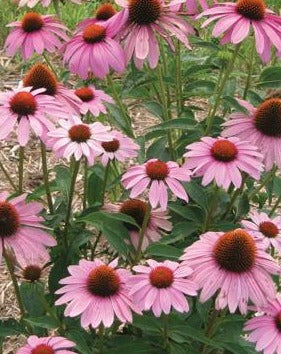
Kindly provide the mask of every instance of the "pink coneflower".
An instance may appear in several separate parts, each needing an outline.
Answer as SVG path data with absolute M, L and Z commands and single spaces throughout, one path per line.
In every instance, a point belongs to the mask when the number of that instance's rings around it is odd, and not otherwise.
M 109 103 L 113 104 L 115 102 L 114 101 L 111 96 L 107 95 L 103 90 L 99 90 L 97 89 L 92 85 L 88 86 L 79 88 L 75 90 L 75 94 L 82 102 L 82 104 L 80 104 L 80 113 L 85 115 L 88 111 L 96 117 L 100 115 L 100 113 L 106 114 L 107 110 L 105 104 L 105 103 Z
M 30 129 L 32 129 L 35 135 L 43 139 L 48 131 L 54 129 L 54 122 L 59 118 L 68 118 L 69 114 L 65 110 L 60 103 L 55 100 L 55 98 L 44 94 L 45 88 L 34 90 L 30 87 L 14 89 L 14 90 L 0 93 L 0 114 L 2 118 L 0 125 L 0 139 L 6 139 L 15 129 L 16 124 L 17 126 L 17 137 L 20 145 L 25 146 L 29 139 Z
M 256 349 L 259 353 L 261 351 L 265 354 L 272 354 L 281 352 L 281 298 L 279 293 L 273 301 L 269 301 L 267 305 L 256 310 L 264 312 L 263 313 L 247 321 L 243 330 L 251 332 L 248 336 L 247 339 L 249 342 L 256 343 Z
M 67 120 L 60 120 L 59 123 L 60 127 L 48 133 L 49 140 L 47 142 L 48 147 L 52 148 L 58 158 L 63 157 L 69 159 L 73 156 L 78 161 L 84 156 L 87 160 L 89 165 L 93 165 L 96 156 L 100 155 L 103 152 L 99 144 L 103 141 L 110 141 L 112 138 L 110 132 L 110 127 L 102 125 L 99 121 L 92 124 L 84 124 L 79 117 L 71 117 Z
M 118 34 L 124 43 L 124 49 L 127 62 L 134 56 L 134 61 L 137 68 L 142 68 L 145 60 L 148 59 L 149 66 L 154 69 L 157 65 L 159 60 L 160 51 L 157 37 L 160 36 L 166 41 L 173 51 L 174 47 L 171 37 L 175 37 L 183 43 L 186 47 L 190 49 L 189 41 L 187 35 L 195 33 L 193 28 L 185 20 L 180 18 L 172 6 L 181 2 L 185 2 L 185 0 L 180 1 L 176 0 L 167 4 L 162 0 L 117 0 L 117 4 L 125 8 L 121 11 L 124 15 L 123 19 L 124 23 L 120 33 Z
M 229 2 L 218 4 L 212 8 L 205 11 L 198 16 L 199 19 L 203 16 L 209 16 L 209 19 L 203 23 L 202 28 L 208 25 L 212 22 L 218 20 L 213 30 L 213 37 L 219 37 L 222 33 L 224 35 L 221 41 L 222 44 L 229 43 L 237 44 L 243 41 L 247 37 L 249 36 L 251 27 L 253 28 L 256 42 L 256 49 L 261 58 L 264 62 L 268 62 L 271 57 L 271 49 L 272 45 L 276 47 L 276 49 L 280 51 L 281 43 L 281 32 L 280 27 L 281 21 L 281 17 L 273 14 L 271 10 L 267 9 L 264 0 L 239 0 L 235 3 Z
M 253 146 L 248 143 L 237 138 L 217 138 L 205 137 L 200 139 L 202 141 L 191 144 L 186 147 L 189 151 L 183 156 L 186 157 L 185 168 L 193 169 L 196 176 L 203 176 L 202 183 L 203 187 L 207 185 L 213 180 L 215 180 L 217 185 L 227 190 L 232 182 L 237 189 L 242 185 L 242 178 L 241 171 L 245 172 L 258 181 L 263 168 L 262 159 L 262 155 L 257 151 L 257 147 Z
M 113 7 L 111 3 L 102 3 L 95 12 L 94 17 L 85 19 L 77 24 L 77 27 L 78 31 L 82 30 L 89 25 L 101 23 L 103 23 L 107 21 L 117 14 L 117 10 Z
M 248 301 L 251 300 L 254 305 L 261 306 L 266 304 L 268 300 L 274 298 L 275 294 L 275 286 L 270 274 L 280 274 L 280 268 L 271 256 L 266 253 L 262 245 L 254 241 L 253 237 L 240 228 L 226 233 L 218 232 L 208 232 L 202 235 L 199 240 L 186 249 L 181 259 L 186 262 L 194 270 L 193 279 L 202 289 L 200 296 L 200 301 L 205 302 L 219 291 L 216 301 L 216 310 L 223 309 L 228 306 L 230 312 L 234 313 L 238 307 L 242 314 L 246 314 Z
M 21 256 L 17 257 L 16 264 L 16 270 L 15 274 L 20 278 L 25 281 L 33 283 L 39 281 L 45 274 L 48 268 L 48 262 L 50 261 L 50 257 L 49 254 L 31 254 L 28 258 L 22 257 Z
M 225 128 L 222 134 L 224 136 L 236 136 L 241 139 L 249 141 L 252 144 L 258 146 L 264 158 L 264 162 L 266 170 L 270 170 L 275 163 L 281 169 L 281 156 L 280 152 L 281 146 L 281 98 L 272 98 L 263 102 L 256 108 L 246 101 L 239 100 L 240 105 L 244 106 L 248 111 L 248 113 L 233 113 L 228 121 L 223 124 Z
M 108 204 L 104 207 L 109 211 L 122 213 L 132 217 L 136 222 L 139 228 L 131 224 L 125 224 L 129 232 L 132 245 L 137 249 L 140 233 L 140 228 L 142 227 L 146 211 L 147 211 L 148 204 L 142 200 L 134 199 L 130 199 L 132 200 L 127 200 L 121 203 L 112 204 Z M 145 231 L 144 237 L 142 245 L 142 252 L 146 249 L 150 243 L 157 242 L 161 238 L 163 231 L 168 232 L 172 230 L 172 224 L 169 220 L 169 216 L 167 212 L 160 209 L 151 210 L 151 211 L 147 227 Z
M 25 14 L 21 21 L 12 22 L 7 27 L 15 27 L 8 36 L 5 43 L 5 48 L 7 55 L 14 56 L 19 48 L 20 48 L 22 57 L 25 60 L 31 57 L 34 52 L 41 54 L 46 50 L 49 52 L 53 52 L 61 47 L 61 40 L 65 41 L 69 40 L 65 32 L 68 29 L 52 16 L 48 15 L 44 16 L 34 12 L 30 12 Z
M 37 63 L 28 71 L 23 80 L 23 87 L 32 87 L 32 90 L 41 89 L 39 88 L 44 88 L 47 90 L 43 94 L 49 95 L 55 97 L 56 100 L 61 103 L 64 108 L 68 110 L 70 114 L 80 114 L 80 107 L 82 103 L 80 99 L 75 95 L 74 90 L 69 89 L 59 82 L 53 72 L 45 65 L 41 63 Z
M 198 285 L 189 278 L 193 271 L 189 266 L 170 261 L 158 262 L 151 259 L 147 261 L 148 266 L 139 265 L 132 268 L 138 274 L 133 276 L 129 279 L 129 283 L 131 286 L 130 294 L 131 294 L 135 303 L 139 306 L 141 310 L 148 310 L 152 309 L 153 314 L 159 318 L 163 311 L 166 315 L 170 313 L 172 307 L 179 312 L 189 312 L 189 306 L 185 295 L 197 296 Z
M 27 344 L 18 350 L 17 354 L 69 354 L 75 354 L 75 352 L 69 349 L 73 349 L 76 345 L 75 343 L 63 337 L 42 337 L 40 338 L 32 334 L 27 340 Z
M 80 260 L 79 265 L 68 266 L 68 270 L 71 275 L 61 280 L 59 284 L 66 284 L 55 293 L 59 294 L 63 294 L 60 299 L 56 301 L 56 305 L 67 304 L 65 311 L 65 316 L 75 317 L 81 314 L 81 326 L 85 328 L 91 325 L 93 328 L 97 328 L 102 322 L 105 327 L 110 327 L 113 323 L 115 315 L 121 323 L 132 322 L 132 311 L 142 314 L 133 303 L 129 294 L 129 289 L 127 283 L 131 274 L 128 270 L 120 268 L 116 269 L 119 261 L 116 259 L 107 265 L 97 258 L 95 261 Z
M 52 0 L 20 0 L 19 3 L 19 7 L 27 6 L 31 8 L 32 8 L 39 3 L 41 3 L 43 7 L 47 7 L 51 4 Z M 72 2 L 77 4 L 81 4 L 81 0 L 69 0 Z
M 251 221 L 246 220 L 242 220 L 241 223 L 244 227 L 246 231 L 253 235 L 256 240 L 262 242 L 263 246 L 267 249 L 271 246 L 277 249 L 281 255 L 281 216 L 274 217 L 276 218 L 270 219 L 266 213 L 259 213 L 255 211 L 251 213 L 250 218 Z
M 35 202 L 26 203 L 26 194 L 21 195 L 12 199 L 7 200 L 8 193 L 3 191 L 0 195 L 0 261 L 2 257 L 3 247 L 12 249 L 17 259 L 23 257 L 28 258 L 35 254 L 44 257 L 47 255 L 46 246 L 55 246 L 56 242 L 54 238 L 41 229 L 45 227 L 41 224 L 44 219 L 38 215 L 44 207 L 41 203 Z
M 101 145 L 103 151 L 101 157 L 101 162 L 105 167 L 109 161 L 116 160 L 121 162 L 125 162 L 126 160 L 131 159 L 137 157 L 139 148 L 140 149 L 139 145 L 135 143 L 132 139 L 121 133 L 115 130 L 111 132 L 113 140 L 109 141 L 102 142 Z
M 87 79 L 89 74 L 92 73 L 98 78 L 103 79 L 110 71 L 112 69 L 117 72 L 123 72 L 125 69 L 125 57 L 124 52 L 119 43 L 113 39 L 119 29 L 119 26 L 115 26 L 115 22 L 107 22 L 105 23 L 93 24 L 89 25 L 81 32 L 77 34 L 66 44 L 66 48 L 64 56 L 64 63 L 68 63 L 70 71 L 79 75 L 83 79 Z
M 159 203 L 163 210 L 167 210 L 168 196 L 167 186 L 178 198 L 188 201 L 188 196 L 184 188 L 180 182 L 186 182 L 190 181 L 191 172 L 186 168 L 181 167 L 174 161 L 165 162 L 155 159 L 151 159 L 142 165 L 134 166 L 129 169 L 122 177 L 122 183 L 126 189 L 132 189 L 130 195 L 131 198 L 135 198 L 144 192 L 146 188 L 149 188 L 149 200 L 152 208 L 156 208 Z
M 203 11 L 208 9 L 210 4 L 213 3 L 217 4 L 217 1 L 215 0 L 210 1 L 206 0 L 186 0 L 186 4 L 187 14 L 192 15 L 194 15 L 199 14 L 203 9 Z

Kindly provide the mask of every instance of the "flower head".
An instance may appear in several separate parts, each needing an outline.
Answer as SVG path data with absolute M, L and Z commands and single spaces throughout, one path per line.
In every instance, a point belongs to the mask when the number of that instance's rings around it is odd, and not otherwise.
M 126 189 L 132 189 L 130 195 L 131 198 L 135 198 L 144 192 L 146 188 L 149 188 L 149 200 L 152 207 L 153 208 L 157 207 L 159 203 L 163 210 L 167 210 L 168 196 L 167 187 L 178 197 L 188 202 L 188 197 L 184 188 L 180 182 L 189 182 L 191 173 L 187 168 L 180 167 L 177 163 L 172 161 L 168 162 L 164 162 L 156 159 L 151 159 L 144 164 L 132 167 L 122 176 L 122 183 Z
M 103 151 L 101 157 L 101 161 L 104 166 L 108 165 L 108 161 L 115 160 L 122 162 L 124 162 L 129 159 L 137 157 L 139 148 L 140 148 L 138 144 L 134 143 L 132 139 L 115 130 L 111 132 L 113 140 L 109 141 L 102 142 L 101 145 Z
M 128 215 L 134 219 L 138 226 L 130 224 L 125 224 L 129 232 L 132 245 L 137 249 L 140 233 L 140 228 L 142 227 L 145 215 L 148 205 L 147 203 L 141 200 L 137 199 L 130 199 L 121 203 L 113 204 L 109 204 L 105 206 L 108 211 L 119 212 Z M 161 234 L 162 230 L 168 232 L 172 230 L 172 225 L 169 219 L 167 212 L 160 209 L 151 210 L 149 221 L 145 231 L 144 238 L 142 245 L 142 252 L 147 248 L 149 244 L 157 241 L 161 238 Z
M 133 56 L 136 68 L 142 68 L 145 60 L 148 59 L 149 66 L 154 69 L 157 65 L 159 60 L 160 51 L 157 37 L 160 36 L 168 43 L 172 50 L 175 50 L 171 36 L 175 37 L 183 43 L 186 47 L 190 49 L 187 35 L 194 33 L 194 29 L 183 19 L 180 18 L 175 10 L 173 10 L 173 5 L 186 0 L 180 1 L 176 0 L 167 5 L 163 0 L 118 0 L 116 3 L 125 8 L 120 12 L 124 14 L 123 18 L 124 24 L 119 35 L 124 43 L 124 47 L 127 63 Z
M 162 312 L 169 314 L 172 307 L 179 312 L 189 312 L 189 306 L 185 296 L 188 295 L 197 296 L 197 284 L 190 279 L 190 275 L 192 274 L 192 270 L 189 266 L 170 261 L 158 262 L 151 259 L 146 261 L 148 266 L 139 265 L 134 267 L 133 269 L 137 274 L 132 276 L 129 280 L 131 287 L 130 293 L 133 297 L 134 302 L 139 306 L 141 310 L 149 310 L 151 309 L 156 317 L 160 316 Z
M 16 268 L 18 268 L 16 275 L 21 278 L 25 281 L 33 283 L 39 281 L 43 277 L 46 272 L 48 268 L 48 263 L 50 260 L 50 256 L 47 254 L 31 254 L 28 258 L 19 256 L 17 258 L 17 263 Z
M 252 236 L 242 229 L 237 229 L 226 233 L 218 232 L 208 232 L 200 237 L 200 239 L 190 246 L 186 248 L 184 254 L 181 259 L 189 265 L 194 270 L 193 279 L 202 289 L 200 296 L 200 301 L 205 302 L 214 295 L 218 290 L 218 295 L 216 301 L 216 309 L 220 310 L 228 306 L 230 312 L 234 313 L 238 307 L 242 314 L 246 313 L 249 299 L 254 304 L 258 306 L 262 306 L 275 296 L 275 286 L 270 274 L 280 274 L 280 269 L 278 264 L 274 262 L 273 258 L 264 251 L 264 247 L 259 243 L 255 242 Z
M 67 304 L 65 312 L 65 316 L 73 317 L 81 314 L 81 325 L 84 329 L 90 325 L 96 329 L 102 322 L 105 327 L 109 327 L 112 325 L 115 315 L 121 323 L 132 322 L 132 311 L 140 313 L 133 303 L 129 294 L 129 290 L 127 282 L 131 274 L 128 270 L 121 268 L 117 269 L 117 259 L 107 265 L 97 258 L 93 261 L 81 260 L 78 265 L 70 266 L 68 268 L 70 276 L 65 278 L 60 281 L 64 286 L 55 293 L 62 295 L 55 303 L 57 305 Z
M 79 75 L 83 79 L 87 79 L 89 73 L 93 73 L 98 78 L 103 79 L 110 71 L 112 69 L 117 72 L 123 72 L 125 69 L 125 57 L 124 52 L 119 43 L 113 39 L 120 27 L 116 26 L 114 22 L 107 22 L 105 23 L 91 24 L 85 27 L 82 32 L 77 33 L 66 45 L 64 57 L 64 63 L 68 63 L 70 71 Z
M 272 219 L 265 213 L 252 212 L 250 216 L 250 221 L 246 220 L 242 220 L 241 223 L 248 233 L 252 234 L 256 240 L 261 242 L 264 245 L 265 249 L 269 249 L 270 245 L 277 249 L 281 255 L 281 217 L 279 216 Z
M 16 354 L 53 354 L 57 353 L 70 354 L 75 354 L 75 352 L 71 350 L 75 347 L 75 343 L 63 337 L 42 337 L 40 338 L 32 334 L 27 340 L 27 344 L 18 350 Z
M 99 6 L 95 12 L 94 17 L 85 19 L 79 23 L 78 23 L 77 27 L 78 31 L 82 30 L 89 25 L 99 23 L 103 23 L 114 17 L 114 15 L 116 19 L 119 16 L 115 16 L 117 13 L 116 9 L 114 8 L 112 4 L 108 2 L 109 3 L 104 3 Z
M 8 200 L 8 193 L 3 191 L 0 195 L 0 260 L 2 259 L 3 247 L 13 250 L 13 251 L 17 259 L 28 258 L 35 254 L 42 257 L 47 257 L 48 254 L 45 248 L 47 246 L 55 246 L 56 242 L 54 238 L 41 229 L 45 227 L 41 224 L 44 219 L 38 215 L 44 207 L 41 203 L 35 202 L 26 203 L 26 194 Z
M 17 135 L 20 146 L 25 146 L 29 140 L 30 128 L 32 129 L 36 136 L 38 136 L 42 139 L 44 139 L 48 131 L 54 129 L 54 122 L 59 118 L 68 118 L 69 114 L 60 103 L 56 101 L 54 97 L 44 94 L 46 90 L 42 88 L 34 90 L 30 87 L 16 89 L 2 93 L 0 93 L 0 114 L 3 118 L 0 124 L 0 139 L 6 139 L 14 129 L 15 125 L 17 125 Z
M 96 156 L 100 155 L 103 152 L 99 144 L 103 141 L 110 141 L 112 138 L 110 132 L 110 127 L 104 125 L 98 122 L 91 124 L 86 124 L 82 122 L 80 118 L 74 116 L 69 118 L 69 120 L 60 120 L 59 123 L 60 127 L 48 133 L 49 140 L 47 142 L 48 146 L 50 146 L 58 158 L 63 157 L 69 159 L 73 155 L 78 162 L 84 155 L 88 162 L 89 165 L 93 165 Z
M 100 113 L 106 114 L 107 110 L 105 104 L 105 103 L 109 103 L 113 104 L 115 102 L 114 101 L 111 96 L 108 95 L 102 90 L 97 89 L 92 85 L 89 86 L 77 88 L 75 91 L 75 95 L 82 101 L 82 104 L 80 104 L 80 113 L 85 115 L 88 111 L 96 117 L 100 115 Z
M 247 321 L 244 328 L 245 331 L 250 332 L 247 338 L 248 342 L 256 343 L 256 348 L 257 352 L 261 351 L 266 354 L 280 353 L 281 343 L 281 298 L 279 293 L 274 300 L 269 301 L 267 305 L 261 308 L 256 309 L 263 312 L 263 313 Z
M 267 9 L 264 0 L 239 0 L 234 3 L 229 2 L 216 4 L 213 8 L 208 9 L 199 15 L 198 18 L 205 16 L 209 16 L 209 19 L 204 22 L 202 28 L 210 24 L 210 22 L 217 21 L 217 22 L 213 30 L 213 36 L 218 37 L 224 33 L 221 44 L 230 43 L 237 44 L 241 42 L 247 37 L 249 36 L 251 28 L 253 29 L 256 42 L 256 49 L 261 58 L 264 62 L 268 62 L 271 57 L 271 47 L 274 46 L 280 53 L 281 41 L 281 30 L 280 32 L 281 17 L 273 14 L 271 10 Z
M 245 172 L 258 181 L 263 168 L 262 159 L 262 155 L 257 151 L 257 147 L 251 145 L 247 142 L 241 141 L 237 138 L 220 138 L 203 137 L 200 142 L 192 143 L 186 147 L 189 151 L 184 155 L 186 158 L 185 167 L 194 170 L 195 175 L 199 176 L 203 176 L 202 185 L 207 185 L 213 180 L 215 180 L 218 186 L 222 187 L 227 190 L 232 182 L 237 189 L 242 185 L 242 177 L 241 172 Z
M 223 124 L 225 128 L 222 135 L 227 137 L 231 136 L 235 136 L 241 139 L 249 141 L 253 145 L 258 146 L 264 158 L 264 162 L 266 170 L 270 170 L 275 163 L 279 167 L 281 167 L 281 155 L 279 151 L 281 147 L 281 99 L 277 97 L 266 100 L 256 108 L 246 101 L 239 100 L 240 105 L 244 106 L 248 111 L 248 113 L 233 113 L 228 121 Z
M 64 108 L 68 110 L 70 114 L 79 114 L 80 112 L 81 100 L 75 95 L 74 91 L 67 88 L 63 84 L 59 83 L 54 73 L 45 65 L 41 63 L 36 63 L 38 64 L 33 65 L 29 71 L 28 71 L 23 80 L 23 87 L 32 87 L 32 90 L 40 89 L 41 88 L 45 88 L 46 90 L 43 94 L 49 95 L 55 97 L 56 100 L 61 103 Z
M 15 55 L 18 49 L 20 49 L 22 57 L 25 60 L 29 59 L 33 54 L 35 52 L 41 55 L 46 50 L 49 52 L 53 52 L 61 47 L 61 40 L 67 41 L 68 37 L 65 33 L 67 28 L 52 16 L 48 15 L 44 16 L 34 12 L 30 12 L 25 14 L 21 21 L 12 22 L 7 26 L 14 27 L 8 36 L 5 43 L 5 49 L 7 54 L 11 56 Z

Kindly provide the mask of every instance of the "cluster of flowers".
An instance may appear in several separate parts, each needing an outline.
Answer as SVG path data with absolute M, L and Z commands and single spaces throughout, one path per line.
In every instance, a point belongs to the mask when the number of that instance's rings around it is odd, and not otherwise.
M 91 261 L 84 260 L 68 268 L 70 276 L 59 281 L 64 286 L 56 292 L 60 296 L 55 305 L 67 304 L 64 315 L 72 317 L 81 315 L 81 326 L 97 328 L 101 324 L 110 328 L 116 316 L 121 323 L 132 322 L 132 312 L 139 314 L 150 309 L 158 318 L 162 313 L 169 314 L 172 308 L 180 312 L 189 312 L 186 295 L 195 296 L 200 289 L 200 301 L 205 302 L 217 293 L 216 306 L 218 310 L 226 308 L 232 313 L 239 309 L 242 314 L 247 313 L 249 301 L 266 314 L 247 321 L 245 329 L 252 332 L 248 339 L 257 343 L 257 350 L 264 350 L 269 354 L 281 349 L 281 303 L 270 274 L 280 274 L 280 268 L 266 251 L 273 245 L 281 254 L 281 218 L 270 219 L 266 214 L 253 213 L 250 221 L 241 221 L 244 228 L 226 232 L 208 232 L 186 250 L 179 262 L 147 260 L 145 265 L 136 265 L 132 271 L 117 267 L 117 259 L 107 265 L 98 259 Z M 275 97 L 265 101 L 256 108 L 244 100 L 238 102 L 249 113 L 234 113 L 224 125 L 222 137 L 206 137 L 188 146 L 183 167 L 172 161 L 167 162 L 152 159 L 141 165 L 131 167 L 122 177 L 123 186 L 130 191 L 130 200 L 114 205 L 107 205 L 107 209 L 131 215 L 141 228 L 148 208 L 152 208 L 142 245 L 143 249 L 160 238 L 162 231 L 170 231 L 172 227 L 167 214 L 168 191 L 188 203 L 188 196 L 182 182 L 190 182 L 191 176 L 202 177 L 202 185 L 206 186 L 214 180 L 218 186 L 228 190 L 231 184 L 238 189 L 242 184 L 242 171 L 258 181 L 264 168 L 269 171 L 275 164 L 281 168 L 281 98 Z M 160 0 L 119 0 L 117 4 L 124 8 L 119 12 L 110 4 L 101 5 L 94 17 L 79 23 L 72 39 L 66 35 L 67 28 L 52 16 L 29 12 L 20 20 L 9 25 L 13 28 L 5 43 L 6 53 L 13 56 L 20 48 L 23 59 L 28 59 L 35 53 L 61 51 L 70 71 L 85 79 L 92 75 L 103 80 L 111 69 L 121 74 L 132 57 L 137 68 L 141 69 L 146 59 L 151 69 L 157 66 L 160 54 L 158 36 L 162 37 L 173 50 L 172 35 L 190 49 L 187 35 L 195 33 L 193 27 L 180 17 L 185 0 L 173 0 L 168 5 Z M 4 118 L 0 123 L 0 139 L 5 139 L 17 129 L 18 144 L 25 146 L 29 139 L 30 129 L 60 158 L 86 159 L 89 165 L 93 165 L 98 156 L 104 166 L 114 159 L 121 162 L 136 157 L 139 147 L 131 138 L 98 122 L 87 124 L 87 114 L 98 115 L 106 112 L 105 103 L 114 104 L 113 98 L 92 86 L 70 89 L 59 83 L 55 74 L 44 64 L 38 63 L 29 70 L 19 88 L 0 94 L 0 113 Z M 26 203 L 24 195 L 9 200 L 7 193 L 0 193 L 0 250 L 13 249 L 24 277 L 31 281 L 37 280 L 49 258 L 46 248 L 55 246 L 56 242 L 43 228 L 40 213 L 43 206 L 36 202 Z M 204 11 L 198 17 L 209 16 L 203 27 L 217 20 L 213 33 L 214 38 L 224 34 L 221 43 L 241 43 L 249 34 L 251 25 L 254 31 L 257 51 L 264 63 L 270 60 L 272 44 L 277 48 L 277 55 L 281 56 L 281 18 L 266 9 L 263 0 L 240 0 L 236 3 L 217 4 L 209 10 L 205 1 L 201 0 L 200 4 Z M 62 352 L 70 353 L 75 344 L 61 337 L 39 338 L 33 335 L 18 353 Z M 188 15 L 199 14 L 196 0 L 187 2 L 185 9 Z M 130 227 L 131 242 L 137 249 L 139 237 L 139 228 Z M 19 5 L 33 7 L 39 0 L 20 0 Z M 149 203 L 135 199 L 148 189 Z M 48 6 L 51 1 L 42 0 L 43 6 Z

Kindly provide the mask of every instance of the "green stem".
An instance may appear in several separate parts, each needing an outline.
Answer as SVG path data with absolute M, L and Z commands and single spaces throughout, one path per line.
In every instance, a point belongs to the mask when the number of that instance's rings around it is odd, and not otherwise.
M 243 191 L 245 183 L 247 179 L 247 177 L 245 176 L 243 176 L 241 187 L 235 190 L 231 198 L 228 206 L 222 218 L 223 219 L 224 219 L 228 216 L 232 209 L 238 197 Z
M 107 165 L 106 165 L 104 178 L 103 182 L 102 191 L 102 205 L 104 205 L 105 196 L 107 183 L 110 169 L 110 161 L 108 161 Z
M 58 77 L 55 69 L 54 68 L 54 67 L 50 61 L 46 53 L 44 52 L 43 51 L 42 55 L 44 58 L 47 64 L 55 75 L 57 77 Z
M 102 323 L 99 327 L 98 333 L 99 337 L 99 354 L 103 354 L 104 352 L 104 327 Z
M 113 96 L 116 103 L 120 110 L 124 120 L 127 127 L 127 132 L 130 137 L 134 138 L 134 134 L 131 125 L 131 120 L 123 103 L 121 99 L 120 98 L 113 80 L 111 76 L 112 75 L 108 75 L 108 84 L 112 90 Z
M 84 211 L 87 207 L 87 202 L 88 186 L 88 167 L 87 160 L 85 157 L 84 166 L 84 184 L 83 182 L 84 187 L 83 202 L 83 209 Z
M 53 204 L 52 199 L 50 187 L 49 182 L 48 172 L 47 161 L 46 152 L 46 148 L 43 142 L 41 140 L 41 151 L 42 163 L 43 175 L 44 183 L 47 199 L 49 210 L 52 215 L 54 212 Z
M 177 112 L 178 117 L 179 117 L 182 111 L 183 101 L 182 88 L 182 84 L 181 65 L 181 47 L 179 39 L 176 43 L 176 84 Z
M 212 128 L 215 116 L 221 100 L 221 97 L 223 93 L 225 86 L 233 69 L 235 61 L 238 55 L 239 50 L 242 44 L 238 44 L 235 49 L 232 57 L 228 64 L 228 66 L 225 72 L 224 76 L 218 89 L 216 93 L 216 96 L 214 105 L 211 111 L 206 120 L 206 128 L 205 135 L 209 134 Z
M 80 160 L 78 161 L 74 161 L 73 166 L 73 171 L 70 188 L 68 203 L 66 216 L 64 232 L 64 238 L 65 246 L 67 249 L 68 245 L 68 241 L 67 238 L 68 230 L 70 222 L 70 219 L 72 207 L 72 203 L 75 189 L 75 185 L 79 169 L 80 164 Z
M 159 85 L 160 91 L 161 100 L 163 108 L 164 120 L 167 121 L 170 119 L 168 106 L 166 97 L 165 86 L 163 79 L 161 64 L 158 64 L 157 71 Z M 175 155 L 174 151 L 172 138 L 170 129 L 167 133 L 168 139 L 168 143 L 170 155 L 172 160 L 175 160 Z
M 164 349 L 167 349 L 169 346 L 169 341 L 168 330 L 168 326 L 169 316 L 164 314 L 163 317 L 163 335 Z
M 208 323 L 205 335 L 205 337 L 210 338 L 213 334 L 216 327 L 216 322 L 220 313 L 219 311 L 214 308 L 211 315 L 209 320 Z M 204 345 L 202 345 L 200 352 L 204 354 L 205 353 L 207 353 L 208 345 L 206 344 Z
M 37 292 L 38 296 L 41 303 L 44 309 L 56 323 L 59 329 L 59 332 L 62 334 L 64 334 L 64 329 L 63 329 L 60 321 L 56 314 L 51 307 L 47 301 L 44 295 L 42 295 L 38 290 Z
M 23 193 L 23 177 L 24 159 L 24 147 L 22 146 L 20 146 L 19 155 L 19 165 L 18 170 L 19 176 L 18 193 L 21 194 Z
M 141 230 L 140 231 L 138 243 L 135 257 L 134 264 L 137 264 L 139 261 L 141 257 L 142 251 L 142 247 L 146 229 L 147 229 L 147 225 L 148 225 L 151 212 L 151 207 L 149 203 L 148 202 L 146 209 L 143 221 Z
M 15 275 L 14 272 L 13 266 L 7 254 L 5 249 L 4 242 L 2 242 L 3 256 L 6 262 L 8 270 L 10 274 L 14 288 L 17 301 L 21 316 L 23 318 L 25 314 L 25 310 L 24 307 L 21 297 L 18 283 Z
M 249 200 L 253 199 L 253 198 L 262 188 L 268 184 L 275 175 L 278 167 L 274 166 L 271 171 L 269 171 L 262 182 L 259 187 L 256 188 L 253 192 L 249 194 Z
M 243 97 L 244 101 L 247 97 L 248 92 L 251 85 L 252 76 L 253 72 L 254 61 L 255 55 L 255 42 L 253 39 L 252 44 L 252 45 L 250 53 L 250 60 L 249 64 L 248 73 L 246 84 L 244 91 Z
M 276 201 L 269 214 L 270 217 L 273 216 L 281 201 L 281 194 L 278 199 Z
M 219 193 L 219 189 L 216 185 L 214 188 L 215 188 L 211 202 L 210 207 L 207 213 L 204 226 L 202 231 L 203 233 L 209 230 L 209 227 L 215 210 L 217 205 Z
M 5 176 L 13 189 L 16 191 L 17 191 L 17 187 L 14 183 L 5 167 L 4 166 L 1 162 L 0 160 L 0 167 Z
M 93 261 L 95 257 L 95 252 L 97 247 L 102 235 L 102 233 L 100 230 L 99 233 L 96 238 L 95 242 L 92 247 L 91 250 L 91 260 Z
M 54 6 L 56 14 L 59 19 L 61 18 L 61 13 L 59 4 L 59 0 L 54 0 Z

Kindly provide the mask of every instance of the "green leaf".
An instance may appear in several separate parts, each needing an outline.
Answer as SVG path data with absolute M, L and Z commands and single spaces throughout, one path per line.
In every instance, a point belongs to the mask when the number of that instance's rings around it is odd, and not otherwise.
M 182 254 L 182 250 L 179 249 L 169 245 L 165 245 L 160 243 L 154 243 L 147 248 L 146 253 L 148 253 L 150 255 L 159 257 L 163 258 L 167 259 L 166 258 L 174 260 L 178 260 L 178 259 Z
M 0 320 L 0 337 L 4 337 L 8 336 L 17 335 L 25 333 L 25 330 L 23 325 L 18 322 L 14 319 L 9 319 L 7 320 Z
M 238 100 L 231 96 L 226 96 L 223 98 L 229 105 L 230 103 L 230 106 L 234 107 L 236 111 L 246 113 L 247 115 L 248 111 L 246 108 L 239 104 Z
M 40 283 L 35 283 L 23 282 L 20 286 L 20 292 L 23 303 L 25 308 L 27 312 L 30 316 L 42 316 L 45 312 L 44 308 L 42 306 L 40 299 L 40 294 L 44 294 L 44 286 Z
M 206 190 L 200 186 L 193 180 L 194 181 L 189 182 L 185 184 L 185 188 L 189 196 L 199 205 L 204 209 L 206 210 L 208 205 L 208 198 L 206 194 Z
M 206 80 L 197 80 L 193 82 L 186 85 L 185 89 L 189 96 L 202 95 L 208 95 L 213 94 L 213 93 L 215 89 L 216 85 L 214 82 Z
M 152 102 L 146 102 L 145 105 L 146 109 L 154 115 L 158 117 L 162 120 L 163 118 L 163 110 L 161 104 L 155 101 L 150 101 Z
M 186 117 L 188 118 L 178 118 L 169 120 L 154 126 L 149 129 L 153 131 L 158 130 L 164 130 L 164 131 L 173 129 L 190 130 L 194 130 L 196 129 L 196 125 L 195 125 L 193 120 L 190 120 L 190 117 Z
M 58 188 L 59 192 L 60 190 L 61 192 L 65 198 L 66 199 L 68 200 L 69 196 L 70 187 L 71 181 L 71 176 L 69 168 L 62 166 L 57 166 L 55 167 L 56 177 L 56 184 Z
M 80 220 L 91 223 L 95 224 L 95 225 L 100 222 L 108 223 L 112 221 L 118 221 L 133 225 L 139 228 L 139 226 L 136 222 L 135 219 L 128 215 L 121 213 L 114 213 L 98 212 L 88 213 L 85 217 L 78 219 Z
M 73 329 L 71 329 L 66 332 L 66 337 L 76 343 L 76 347 L 81 353 L 86 354 L 90 354 L 93 352 L 87 341 L 86 333 L 87 332 L 83 333 L 81 331 Z
M 45 316 L 47 315 L 40 317 L 31 317 L 25 318 L 25 321 L 29 323 L 33 326 L 48 329 L 53 329 L 58 327 L 58 325 L 56 321 L 49 316 Z
M 160 321 L 155 317 L 150 314 L 145 314 L 142 316 L 136 316 L 134 317 L 133 326 L 137 327 L 144 331 L 155 333 L 160 333 L 162 328 L 162 325 Z
M 130 135 L 130 133 L 127 128 L 126 123 L 123 116 L 121 111 L 120 111 L 119 107 L 115 105 L 107 104 L 107 107 L 110 113 L 108 116 L 109 120 L 110 119 L 114 125 L 118 127 L 126 133 L 126 134 Z
M 104 176 L 104 172 L 105 170 L 103 166 L 99 165 L 95 165 L 91 170 L 91 173 L 88 179 L 87 198 L 89 206 L 91 206 L 102 202 L 102 193 Z
M 184 75 L 187 76 L 191 76 L 199 72 L 204 71 L 208 71 L 214 68 L 214 65 L 212 64 L 197 64 L 199 65 L 195 65 L 189 66 L 187 70 L 185 70 Z
M 261 74 L 259 79 L 258 86 L 261 88 L 277 88 L 281 87 L 281 67 L 270 67 L 265 69 L 264 69 Z
M 151 144 L 147 150 L 147 159 L 155 158 L 156 157 L 162 160 L 163 161 L 168 161 L 170 158 L 166 151 L 167 137 L 165 132 L 165 136 L 162 137 L 156 140 Z

